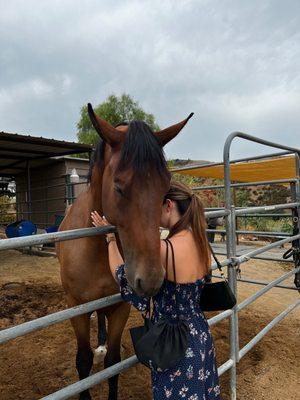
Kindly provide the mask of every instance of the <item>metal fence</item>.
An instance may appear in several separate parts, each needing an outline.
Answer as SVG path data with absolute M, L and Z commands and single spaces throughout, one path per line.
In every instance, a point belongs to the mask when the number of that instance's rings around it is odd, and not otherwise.
M 296 273 L 300 272 L 300 266 L 296 265 L 293 269 L 271 282 L 265 282 L 238 278 L 237 269 L 241 264 L 261 255 L 267 251 L 287 243 L 293 243 L 293 246 L 299 248 L 300 237 L 299 230 L 300 225 L 298 216 L 300 205 L 299 172 L 299 150 L 273 143 L 241 133 L 233 133 L 227 138 L 224 149 L 225 208 L 206 212 L 206 218 L 224 216 L 226 220 L 226 231 L 227 239 L 226 244 L 227 258 L 220 263 L 227 268 L 229 284 L 236 295 L 238 281 L 261 285 L 264 287 L 233 308 L 220 313 L 208 320 L 210 326 L 214 325 L 226 318 L 230 318 L 230 358 L 217 369 L 220 376 L 230 369 L 230 384 L 231 400 L 236 400 L 236 367 L 241 358 L 262 339 L 267 332 L 300 304 L 300 299 L 298 299 L 279 314 L 241 349 L 239 345 L 238 313 L 274 287 L 285 289 L 296 289 L 290 286 L 280 284 Z M 293 180 L 293 203 L 281 204 L 270 206 L 243 208 L 236 209 L 232 203 L 231 192 L 230 167 L 230 159 L 229 154 L 232 141 L 237 137 L 269 146 L 286 150 L 290 153 L 296 154 L 297 179 Z M 294 229 L 294 234 L 238 256 L 236 250 L 236 217 L 240 215 L 266 213 L 286 209 L 292 210 Z M 94 311 L 122 301 L 120 294 L 107 297 L 61 311 L 0 331 L 0 344 L 12 339 L 63 321 L 73 317 Z M 35 245 L 103 234 L 115 231 L 115 227 L 108 227 L 79 229 L 75 230 L 30 236 L 30 237 L 7 239 L 0 241 L 0 250 L 6 250 Z M 87 389 L 137 364 L 138 359 L 134 355 L 112 366 L 64 388 L 43 398 L 45 400 L 53 400 L 66 399 Z M 211 268 L 214 270 L 218 267 L 214 264 Z

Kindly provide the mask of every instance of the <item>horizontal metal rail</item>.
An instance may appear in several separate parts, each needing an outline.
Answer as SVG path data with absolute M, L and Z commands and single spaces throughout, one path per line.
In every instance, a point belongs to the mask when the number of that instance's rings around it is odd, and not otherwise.
M 116 294 L 111 296 L 110 296 L 96 300 L 86 303 L 64 310 L 53 313 L 21 324 L 10 328 L 5 329 L 0 331 L 0 344 L 32 332 L 38 330 L 42 329 L 47 327 L 64 321 L 74 317 L 88 313 L 93 311 L 111 306 L 122 301 L 121 294 Z
M 236 207 L 235 212 L 236 216 L 244 215 L 249 214 L 253 214 L 263 212 L 273 211 L 283 209 L 292 209 L 296 207 L 300 206 L 300 202 L 295 202 L 293 203 L 289 203 L 273 205 L 254 207 Z M 215 215 L 209 213 L 214 213 L 218 211 L 225 211 L 225 209 L 216 207 L 214 208 L 205 208 L 205 214 L 207 218 Z M 217 215 L 222 217 L 222 214 Z M 272 216 L 272 214 L 269 215 Z
M 234 362 L 232 359 L 230 359 L 228 360 L 218 368 L 218 376 L 220 376 L 228 370 L 233 366 Z
M 259 342 L 271 329 L 285 317 L 297 307 L 300 305 L 300 299 L 299 299 L 289 306 L 282 312 L 277 316 L 267 325 L 249 342 L 239 351 L 239 360 Z
M 296 183 L 298 179 L 283 179 L 279 180 L 263 181 L 249 182 L 235 183 L 231 184 L 231 187 L 234 188 L 244 187 L 255 186 L 271 185 L 276 184 L 281 184 Z M 191 189 L 194 191 L 209 190 L 224 189 L 226 185 L 202 185 L 204 186 L 200 186 L 194 187 Z
M 94 386 L 116 375 L 121 373 L 139 363 L 138 358 L 134 355 L 116 364 L 101 371 L 68 386 L 47 396 L 42 398 L 41 400 L 66 400 L 72 396 L 77 395 L 83 391 L 89 389 Z M 228 370 L 233 364 L 233 360 L 230 359 L 218 368 L 218 375 L 220 376 Z
M 103 307 L 111 305 L 110 303 L 104 303 L 105 298 L 103 299 L 99 299 L 99 303 L 97 303 L 98 300 L 76 307 L 51 314 L 33 321 L 30 321 L 20 325 L 0 331 L 0 343 L 25 334 L 65 320 L 73 317 L 74 316 L 83 314 L 87 312 L 91 312 L 101 307 L 101 304 L 105 304 Z M 231 314 L 231 310 L 228 310 L 212 318 L 212 324 L 216 323 Z M 224 267 L 230 264 L 232 260 L 226 259 L 220 263 Z M 253 251 L 244 256 L 240 263 L 245 262 L 249 260 L 249 254 L 254 253 Z M 283 239 L 282 241 L 294 240 L 295 237 L 300 237 L 300 234 L 291 238 Z M 272 243 L 272 247 L 276 247 L 280 241 Z M 296 271 L 296 269 L 285 274 L 289 276 Z M 121 299 L 116 297 L 112 300 L 107 300 L 117 302 Z M 212 264 L 212 270 L 217 269 L 217 264 Z M 270 247 L 270 245 L 262 247 L 265 249 Z M 282 279 L 279 281 L 275 280 L 275 284 L 279 283 Z M 265 288 L 263 290 L 265 291 L 270 290 Z M 262 250 L 260 248 L 254 251 Z M 297 270 L 300 270 L 300 266 Z
M 271 213 L 269 214 L 245 214 L 237 216 L 240 218 L 292 218 L 293 216 L 292 214 L 278 213 Z
M 101 371 L 68 386 L 47 396 L 42 398 L 41 400 L 63 400 L 67 399 L 84 391 L 124 371 L 137 364 L 139 359 L 134 355 Z
M 40 234 L 24 237 L 5 239 L 0 241 L 0 251 L 3 250 L 13 249 L 30 246 L 38 245 L 46 243 L 53 243 L 68 240 L 79 239 L 84 237 L 88 237 L 96 235 L 106 234 L 112 232 L 116 232 L 116 227 L 109 225 L 110 226 L 100 227 L 83 228 L 79 229 L 56 232 L 52 233 Z M 227 215 L 230 213 L 224 210 L 221 210 L 204 213 L 209 217 L 214 216 Z
M 63 214 L 66 210 L 67 209 L 61 210 L 54 209 L 56 210 L 44 211 L 29 211 L 15 210 L 12 212 L 11 213 L 7 212 L 0 212 L 0 216 L 2 213 L 3 215 L 20 214 L 29 214 L 27 215 L 36 214 L 56 214 L 60 212 L 63 212 Z
M 269 256 L 257 255 L 259 256 L 255 256 L 251 257 L 253 259 L 269 261 L 272 261 L 282 263 L 293 263 L 295 262 L 291 259 L 287 259 L 277 258 Z M 223 252 L 221 252 L 217 250 L 215 250 L 215 254 L 220 255 L 227 255 Z
M 90 182 L 86 181 L 81 181 L 79 182 L 72 183 L 70 182 L 65 182 L 54 185 L 48 185 L 31 187 L 31 191 L 46 189 L 50 189 L 54 188 L 71 186 L 75 186 L 83 184 L 87 184 Z M 27 191 L 25 188 L 24 190 L 18 191 L 17 190 L 16 194 L 26 193 Z
M 116 228 L 112 226 L 107 226 L 103 227 L 97 227 L 86 228 L 56 232 L 52 233 L 40 234 L 24 237 L 5 239 L 0 241 L 0 251 L 5 250 L 18 248 L 37 245 L 48 243 L 53 243 L 61 241 L 77 239 L 98 235 L 105 234 L 116 231 Z
M 230 164 L 233 164 L 248 161 L 252 161 L 260 159 L 264 159 L 277 157 L 285 155 L 292 154 L 296 151 L 295 150 L 291 150 L 289 151 L 285 151 L 263 155 L 249 157 L 232 160 L 231 159 Z M 201 164 L 186 165 L 181 167 L 174 167 L 170 168 L 170 172 L 175 173 L 188 169 L 192 170 L 194 169 L 210 167 L 215 166 L 220 166 L 224 165 L 224 164 L 223 160 L 222 162 L 208 162 Z
M 0 344 L 23 335 L 30 333 L 34 331 L 42 329 L 54 324 L 67 320 L 76 316 L 95 311 L 96 310 L 107 307 L 122 301 L 120 294 L 115 295 L 103 298 L 86 303 L 70 308 L 47 315 L 31 321 L 26 322 L 16 326 L 2 330 L 0 332 Z M 230 262 L 230 260 L 225 260 L 220 264 L 225 268 Z M 216 264 L 213 264 L 211 268 L 214 270 L 218 268 Z
M 252 235 L 268 237 L 287 237 L 291 236 L 291 234 L 284 232 L 259 231 L 251 230 L 237 230 L 234 232 L 238 235 Z M 212 232 L 221 234 L 225 234 L 226 232 L 226 230 L 218 229 L 206 229 L 207 232 Z
M 260 297 L 265 293 L 281 282 L 300 271 L 300 267 L 297 267 L 278 278 L 274 280 L 261 289 L 251 296 L 246 299 L 237 306 L 237 311 L 241 311 L 244 308 L 249 305 Z
M 226 310 L 209 319 L 208 322 L 209 326 L 212 326 L 223 320 L 227 318 L 233 314 L 233 310 L 231 308 L 230 310 Z
M 270 283 L 266 281 L 254 280 L 241 278 L 237 278 L 237 280 L 238 282 L 247 283 L 266 286 Z M 285 289 L 298 291 L 298 288 L 294 287 L 296 286 L 286 285 L 280 285 L 278 284 L 273 286 L 276 288 L 280 288 Z M 224 279 L 219 275 L 217 275 L 213 274 L 212 277 L 215 278 L 220 279 Z
M 282 245 L 286 243 L 288 243 L 300 238 L 300 234 L 296 234 L 298 235 L 291 236 L 287 238 L 279 240 L 273 243 L 271 243 L 260 248 L 258 248 L 235 258 L 236 263 L 240 264 L 241 263 L 247 261 L 248 261 L 255 256 L 263 253 L 269 250 Z
M 265 206 L 253 207 L 237 209 L 236 210 L 235 212 L 236 216 L 245 214 L 246 213 L 247 214 L 266 211 L 266 212 L 275 210 L 284 209 L 290 209 L 300 206 L 300 203 L 298 202 L 293 202 L 295 203 L 290 203 L 274 205 Z
M 22 201 L 15 203 L 18 204 L 30 204 L 42 202 L 48 202 L 61 200 L 72 199 L 72 197 L 62 196 L 64 197 L 48 198 L 44 198 L 38 199 L 27 201 Z

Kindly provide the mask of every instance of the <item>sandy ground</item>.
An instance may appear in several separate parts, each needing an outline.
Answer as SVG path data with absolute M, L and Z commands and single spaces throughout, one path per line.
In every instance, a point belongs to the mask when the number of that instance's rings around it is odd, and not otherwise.
M 31 400 L 38 399 L 77 380 L 75 365 L 75 341 L 70 323 L 68 321 L 8 342 L 0 347 L 1 360 L 0 365 L 0 400 Z M 300 398 L 299 390 L 300 360 L 299 346 L 300 334 L 300 309 L 298 308 L 265 336 L 263 340 L 242 359 L 238 367 L 238 399 L 248 400 L 267 399 L 277 400 L 282 399 L 295 400 Z M 25 255 L 17 251 L 1 252 L 0 279 L 0 328 L 6 328 L 65 308 L 65 302 L 59 279 L 59 267 L 56 258 L 47 258 Z M 241 347 L 276 315 L 299 297 L 299 292 L 281 289 L 274 289 L 241 313 L 239 322 L 240 336 Z M 120 375 L 120 400 L 130 399 L 151 400 L 149 373 L 147 369 L 139 365 Z M 269 281 L 281 275 L 292 266 L 272 262 L 258 261 L 251 261 L 242 266 L 242 276 Z M 219 365 L 228 359 L 228 321 L 224 321 L 212 329 L 217 351 L 217 356 Z M 122 355 L 123 359 L 133 353 L 127 328 L 123 334 Z M 253 285 L 239 284 L 239 301 L 262 287 Z M 93 400 L 107 399 L 107 383 L 92 388 Z M 228 385 L 229 374 L 225 373 L 221 379 L 223 400 L 229 400 Z M 133 309 L 127 327 L 138 325 L 140 316 Z M 92 340 L 95 345 L 95 319 L 93 319 Z M 95 366 L 92 371 L 98 371 L 102 366 Z M 18 282 L 20 285 L 10 285 L 11 282 Z M 292 283 L 292 278 L 285 282 Z

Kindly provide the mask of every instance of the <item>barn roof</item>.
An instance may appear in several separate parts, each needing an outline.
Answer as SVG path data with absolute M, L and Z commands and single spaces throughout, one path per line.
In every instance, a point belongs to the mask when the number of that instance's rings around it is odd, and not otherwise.
M 27 161 L 30 161 L 30 166 L 33 167 L 38 165 L 38 161 L 46 158 L 90 152 L 93 148 L 90 145 L 45 138 L 41 137 L 35 137 L 27 135 L 23 135 L 4 132 L 0 132 L 0 176 L 14 176 L 23 171 L 27 168 Z
M 288 179 L 292 179 L 296 178 L 295 157 L 294 155 L 288 155 L 284 156 L 266 159 L 240 162 L 232 163 L 230 168 L 231 172 L 231 180 L 238 182 L 253 182 L 277 180 Z M 208 163 L 200 165 L 195 165 L 172 169 L 172 172 L 199 177 L 208 177 L 218 179 L 224 179 L 224 167 L 222 163 Z

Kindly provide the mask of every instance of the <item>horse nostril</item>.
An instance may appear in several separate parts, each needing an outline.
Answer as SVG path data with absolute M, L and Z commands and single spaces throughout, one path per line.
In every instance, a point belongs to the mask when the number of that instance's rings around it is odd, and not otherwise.
M 135 280 L 135 287 L 136 291 L 137 291 L 141 292 L 142 290 L 142 282 L 141 278 L 138 278 L 138 276 Z

